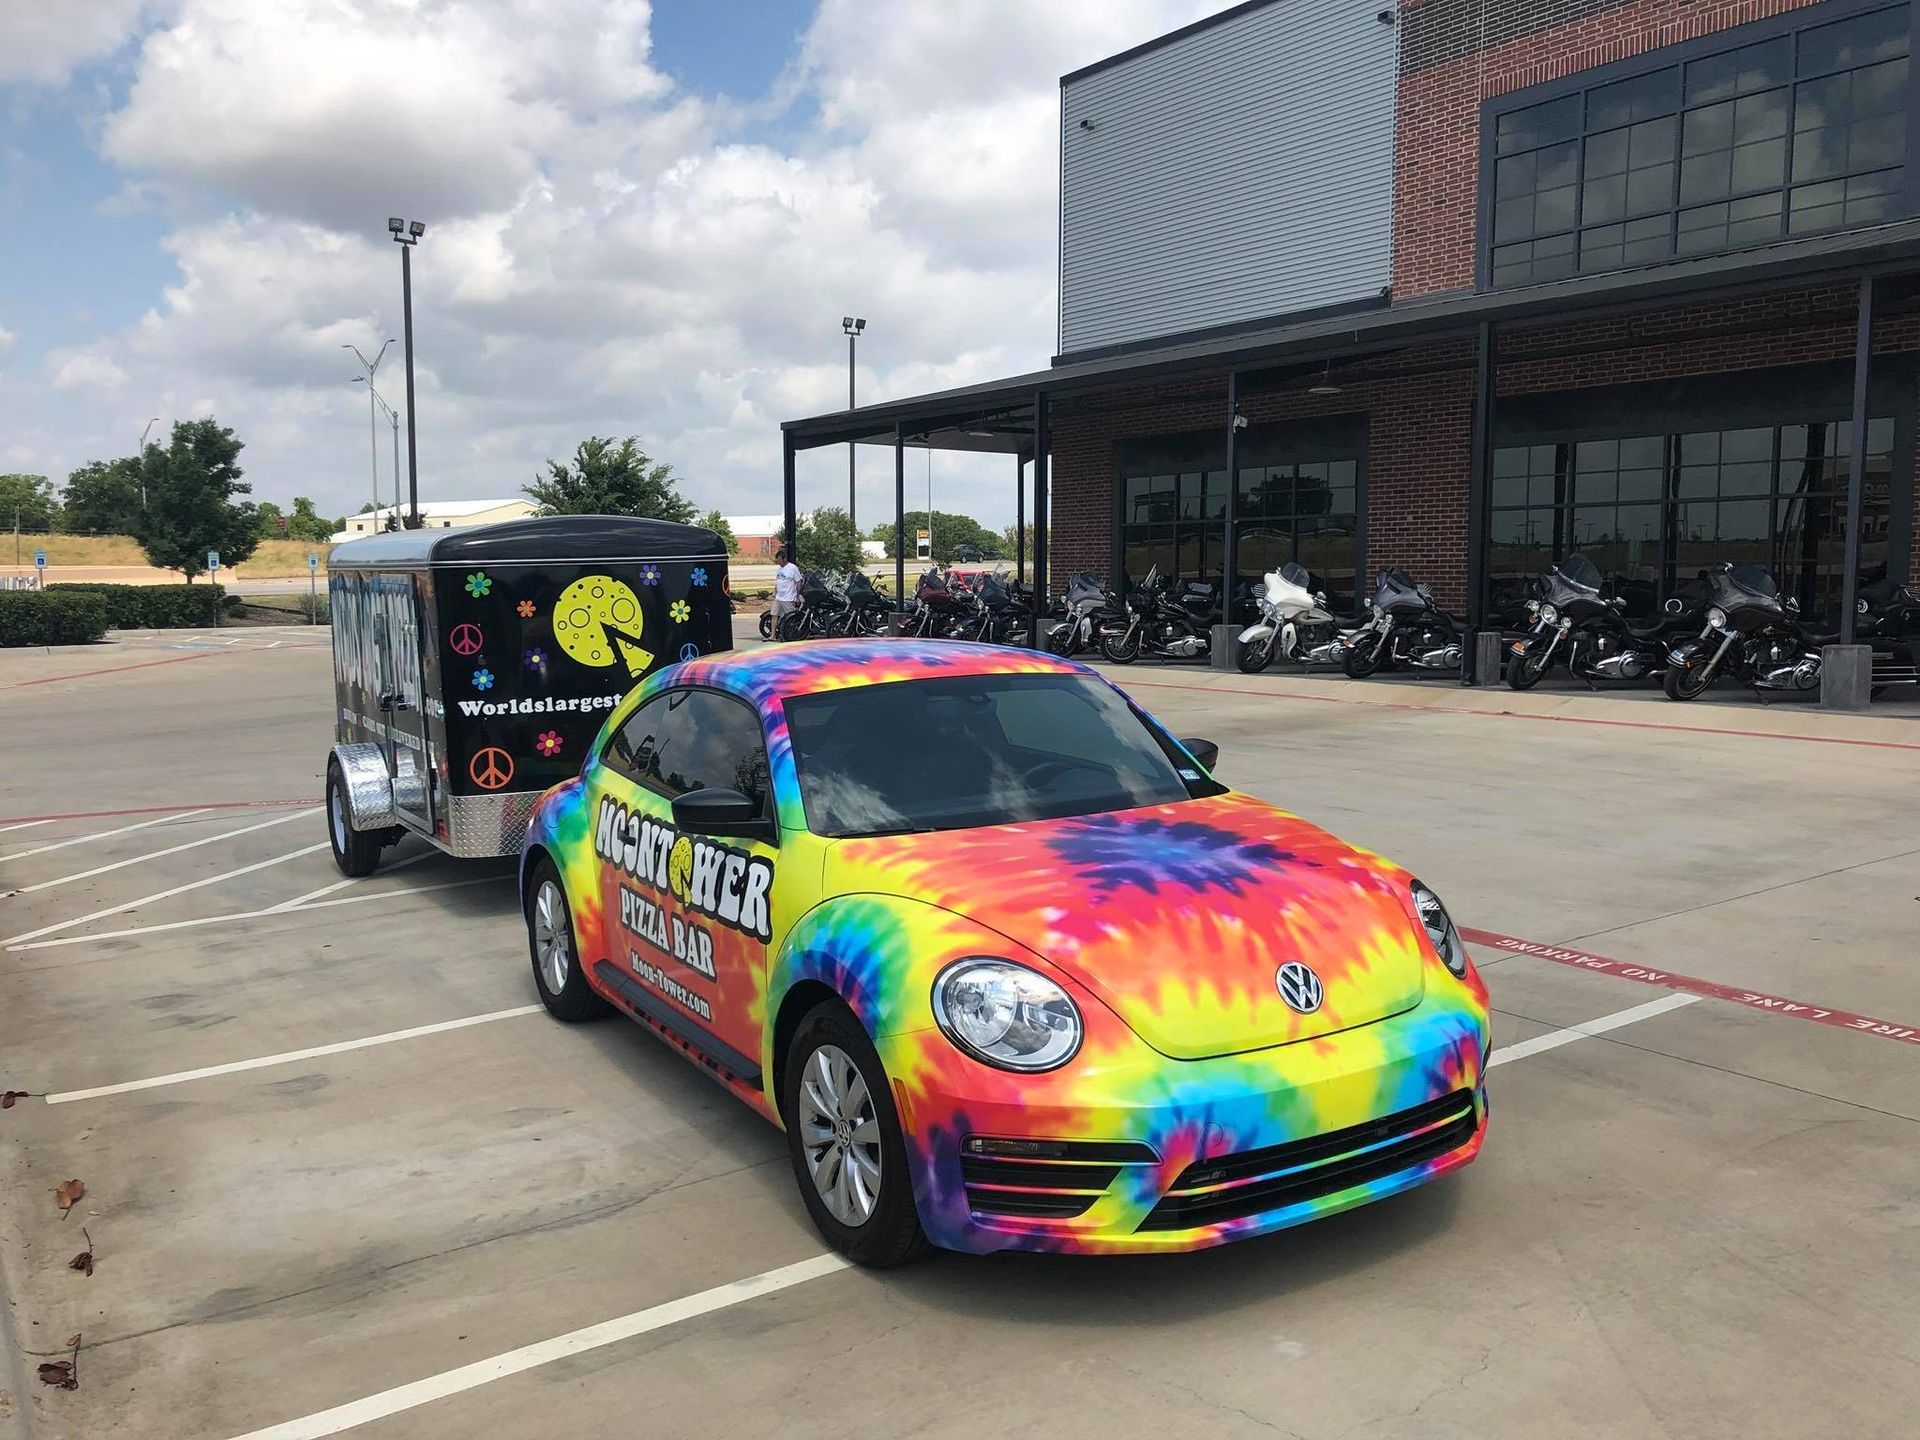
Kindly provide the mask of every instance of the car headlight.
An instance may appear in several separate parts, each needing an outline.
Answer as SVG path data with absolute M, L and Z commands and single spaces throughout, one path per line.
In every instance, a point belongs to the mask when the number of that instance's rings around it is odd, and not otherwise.
M 1543 604 L 1540 608 L 1539 615 L 1541 620 L 1548 624 L 1554 624 L 1558 618 L 1558 612 L 1556 607 L 1550 604 Z
M 1707 625 L 1716 630 L 1721 630 L 1725 628 L 1727 623 L 1727 616 L 1725 611 L 1719 607 L 1711 607 L 1706 614 Z
M 932 999 L 935 1017 L 944 1034 L 964 1052 L 988 1064 L 1008 1070 L 1034 1072 L 1050 1070 L 1066 1063 L 1079 1049 L 1083 1028 L 1080 1014 L 1065 991 L 1049 978 L 1011 961 L 978 956 L 958 961 L 944 969 L 934 982 Z
M 1435 893 L 1416 880 L 1411 884 L 1411 896 L 1424 928 L 1450 973 L 1463 978 L 1467 967 L 1467 955 L 1462 941 L 1444 906 Z

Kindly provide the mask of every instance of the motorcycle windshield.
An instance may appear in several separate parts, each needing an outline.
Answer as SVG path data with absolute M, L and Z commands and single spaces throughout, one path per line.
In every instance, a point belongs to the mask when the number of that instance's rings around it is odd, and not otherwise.
M 1570 586 L 1595 594 L 1599 592 L 1603 583 L 1603 578 L 1598 568 L 1588 557 L 1576 554 L 1563 559 L 1558 566 L 1556 572 L 1561 581 Z
M 1753 598 L 1771 602 L 1778 601 L 1778 592 L 1775 583 L 1769 572 L 1762 566 L 1751 564 L 1734 565 L 1725 577 L 1733 589 Z
M 1381 572 L 1378 580 L 1376 603 L 1382 608 L 1387 608 L 1394 603 L 1418 598 L 1417 583 L 1405 572 L 1392 567 Z
M 1281 579 L 1303 590 L 1310 589 L 1310 576 L 1308 571 L 1296 562 L 1289 562 L 1280 568 L 1278 573 Z

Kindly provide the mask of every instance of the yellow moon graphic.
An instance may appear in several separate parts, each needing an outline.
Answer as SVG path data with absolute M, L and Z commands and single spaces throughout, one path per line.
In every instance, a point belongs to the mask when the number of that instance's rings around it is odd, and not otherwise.
M 690 892 L 692 859 L 692 845 L 689 837 L 681 836 L 675 842 L 670 852 L 668 868 L 668 884 L 671 891 L 684 905 L 687 901 Z
M 553 637 L 569 657 L 586 666 L 602 668 L 624 661 L 631 674 L 639 674 L 653 658 L 635 643 L 644 626 L 638 597 L 626 583 L 604 575 L 588 575 L 574 581 L 563 589 L 553 611 Z

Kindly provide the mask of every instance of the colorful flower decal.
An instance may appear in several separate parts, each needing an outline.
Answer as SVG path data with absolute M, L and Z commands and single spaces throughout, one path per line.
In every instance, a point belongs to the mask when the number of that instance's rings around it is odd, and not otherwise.
M 685 599 L 677 599 L 671 603 L 669 612 L 672 620 L 677 623 L 684 623 L 691 618 L 691 607 Z
M 695 567 L 690 573 L 691 584 L 696 587 L 703 587 L 707 584 L 708 576 L 704 567 Z
M 542 669 L 548 664 L 548 656 L 542 648 L 535 646 L 526 650 L 524 657 L 524 662 L 527 667 L 535 669 Z
M 516 609 L 520 617 L 524 619 L 533 617 L 536 612 L 536 606 L 532 601 L 522 599 L 517 605 Z
M 560 753 L 564 743 L 557 732 L 547 731 L 539 735 L 536 740 L 536 747 L 543 756 L 550 758 Z
M 657 565 L 649 564 L 642 567 L 640 579 L 644 585 L 657 586 L 660 580 L 660 571 Z
M 485 691 L 493 686 L 495 677 L 489 669 L 483 667 L 474 671 L 473 682 L 476 689 Z
M 468 575 L 465 584 L 465 588 L 469 594 L 475 598 L 480 598 L 489 594 L 492 588 L 493 581 L 481 571 Z

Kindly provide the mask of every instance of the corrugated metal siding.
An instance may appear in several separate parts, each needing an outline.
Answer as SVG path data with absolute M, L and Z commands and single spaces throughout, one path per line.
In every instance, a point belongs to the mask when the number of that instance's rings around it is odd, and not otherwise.
M 1373 297 L 1390 281 L 1396 30 L 1377 21 L 1383 0 L 1279 0 L 1062 87 L 1060 351 L 1065 354 Z

